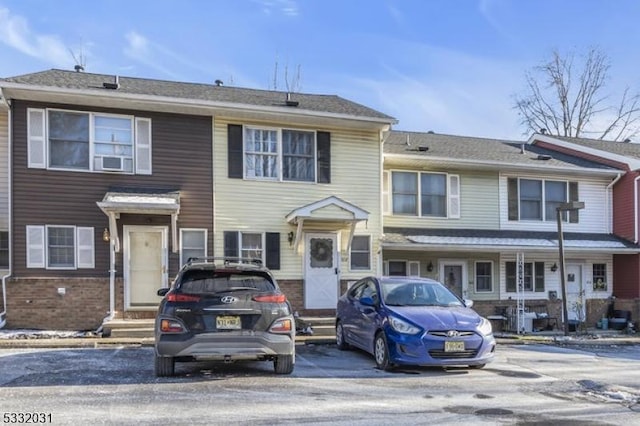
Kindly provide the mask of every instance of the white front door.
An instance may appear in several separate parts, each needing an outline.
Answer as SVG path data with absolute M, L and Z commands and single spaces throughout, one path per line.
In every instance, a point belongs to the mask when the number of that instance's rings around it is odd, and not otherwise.
M 569 320 L 575 320 L 581 322 L 585 321 L 586 317 L 586 312 L 584 296 L 584 287 L 582 279 L 582 266 L 575 264 L 568 264 L 566 267 L 566 282 L 567 310 L 567 315 Z
M 304 285 L 305 309 L 336 309 L 339 290 L 339 274 L 338 239 L 336 234 L 330 233 L 314 233 L 305 235 L 305 274 Z
M 124 226 L 123 230 L 124 238 L 123 248 L 125 305 L 125 309 L 147 309 L 156 307 L 161 299 L 157 294 L 157 290 L 167 286 L 167 262 L 168 258 L 167 247 L 167 227 L 139 226 Z

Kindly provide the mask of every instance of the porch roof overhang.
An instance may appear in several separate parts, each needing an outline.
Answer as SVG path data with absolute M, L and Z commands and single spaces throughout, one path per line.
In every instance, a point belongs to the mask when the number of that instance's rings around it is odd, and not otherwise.
M 357 222 L 367 221 L 369 217 L 369 212 L 353 204 L 334 196 L 330 196 L 323 199 L 297 208 L 290 212 L 285 218 L 288 223 L 293 225 L 297 225 L 294 247 L 297 252 L 298 250 L 303 230 L 305 226 L 316 226 L 321 223 L 323 227 L 328 227 L 336 230 L 349 227 L 350 231 L 347 247 L 347 253 L 350 249 Z
M 173 252 L 177 252 L 177 221 L 180 210 L 180 196 L 178 191 L 156 192 L 127 192 L 111 191 L 106 193 L 102 201 L 96 203 L 109 219 L 109 227 L 110 239 L 114 243 L 116 252 L 120 252 L 120 243 L 116 221 L 122 213 L 138 214 L 167 215 L 171 216 L 172 240 L 172 248 Z
M 511 231 L 499 230 L 448 230 L 392 228 L 385 228 L 382 243 L 382 248 L 398 250 L 478 252 L 558 252 L 558 236 L 556 232 Z M 635 254 L 640 253 L 640 246 L 610 234 L 576 233 L 564 232 L 563 237 L 564 248 L 567 252 L 582 253 L 623 254 Z

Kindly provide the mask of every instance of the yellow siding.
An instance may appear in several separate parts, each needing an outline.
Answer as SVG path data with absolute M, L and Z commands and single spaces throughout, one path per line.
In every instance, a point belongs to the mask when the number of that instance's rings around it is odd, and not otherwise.
M 281 270 L 274 273 L 278 279 L 301 279 L 303 275 L 303 238 L 298 253 L 288 244 L 287 233 L 296 231 L 296 227 L 287 223 L 284 217 L 295 209 L 331 196 L 336 196 L 369 212 L 369 220 L 358 224 L 355 234 L 370 235 L 372 242 L 372 271 L 349 272 L 348 253 L 342 253 L 341 279 L 356 278 L 376 272 L 381 226 L 380 199 L 380 152 L 379 133 L 375 131 L 359 131 L 330 128 L 314 128 L 294 127 L 306 130 L 330 131 L 331 135 L 331 184 L 323 184 L 292 182 L 274 182 L 253 180 L 231 179 L 227 177 L 227 124 L 266 125 L 261 123 L 233 121 L 216 117 L 214 126 L 214 206 L 215 234 L 214 249 L 215 255 L 223 255 L 223 231 L 229 230 L 261 232 L 281 232 Z M 344 247 L 349 231 L 346 227 L 339 236 Z M 285 123 L 266 123 L 271 127 L 293 127 Z M 321 230 L 327 225 L 318 225 L 312 230 Z M 337 216 L 345 218 L 344 212 Z
M 353 214 L 337 206 L 333 205 L 330 205 L 316 210 L 311 213 L 311 217 L 320 217 L 339 220 L 351 219 L 353 218 Z

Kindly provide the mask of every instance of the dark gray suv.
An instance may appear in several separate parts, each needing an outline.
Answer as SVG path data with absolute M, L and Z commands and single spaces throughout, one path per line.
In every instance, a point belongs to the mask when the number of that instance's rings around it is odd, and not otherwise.
M 289 374 L 294 370 L 295 356 L 295 324 L 290 305 L 270 272 L 258 260 L 239 258 L 198 258 L 189 260 L 181 269 L 171 287 L 158 290 L 158 295 L 163 296 L 155 323 L 155 375 L 160 376 L 173 376 L 175 369 L 175 362 L 216 360 L 228 362 L 243 360 L 257 360 L 272 361 L 276 374 Z

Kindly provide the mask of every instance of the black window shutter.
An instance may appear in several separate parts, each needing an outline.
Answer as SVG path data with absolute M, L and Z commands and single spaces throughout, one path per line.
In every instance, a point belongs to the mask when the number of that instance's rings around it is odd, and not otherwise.
M 276 233 L 267 232 L 265 240 L 266 240 L 266 267 L 272 270 L 280 270 L 280 233 L 274 232 Z
M 239 233 L 236 231 L 224 231 L 224 257 L 239 257 Z
M 506 292 L 516 292 L 516 280 L 517 282 L 516 273 L 516 262 L 506 262 Z
M 578 186 L 578 182 L 569 182 L 569 201 L 579 201 Z M 569 210 L 569 223 L 579 223 L 579 210 Z
M 544 292 L 544 262 L 535 262 L 534 271 L 534 292 Z
M 518 180 L 515 178 L 507 178 L 508 188 L 508 220 L 512 221 L 514 220 L 518 221 Z
M 240 125 L 228 124 L 228 178 L 243 178 L 243 127 Z
M 317 174 L 318 172 L 317 181 L 319 183 L 331 183 L 331 152 L 330 133 L 318 131 L 317 134 Z

